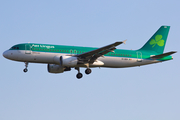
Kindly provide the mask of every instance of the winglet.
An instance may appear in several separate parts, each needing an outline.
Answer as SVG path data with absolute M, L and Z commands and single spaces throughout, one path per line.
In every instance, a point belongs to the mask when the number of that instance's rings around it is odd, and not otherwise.
M 123 44 L 126 44 L 127 39 L 121 42 L 125 43 Z

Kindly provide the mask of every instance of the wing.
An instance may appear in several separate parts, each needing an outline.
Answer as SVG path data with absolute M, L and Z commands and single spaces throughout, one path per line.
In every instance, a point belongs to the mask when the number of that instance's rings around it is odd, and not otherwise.
M 110 52 L 113 52 L 116 48 L 115 47 L 123 43 L 125 44 L 126 40 L 121 42 L 116 42 L 112 44 L 99 48 L 88 52 L 76 55 L 74 56 L 78 57 L 80 63 L 81 60 L 82 64 L 86 63 L 90 63 L 90 64 L 94 62 L 97 58 L 106 54 Z

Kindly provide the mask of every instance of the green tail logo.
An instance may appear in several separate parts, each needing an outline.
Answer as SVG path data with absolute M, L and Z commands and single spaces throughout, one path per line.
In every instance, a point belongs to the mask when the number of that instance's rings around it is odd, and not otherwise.
M 164 46 L 164 40 L 162 39 L 162 35 L 157 35 L 156 34 L 155 39 L 151 39 L 150 43 L 149 41 L 150 45 L 153 45 L 152 48 L 155 47 L 156 43 L 158 46 L 162 46 L 160 47 Z
M 146 50 L 155 52 L 160 53 L 162 54 L 164 50 L 167 39 L 168 34 L 169 32 L 170 26 L 161 26 L 153 35 L 145 44 L 140 50 Z

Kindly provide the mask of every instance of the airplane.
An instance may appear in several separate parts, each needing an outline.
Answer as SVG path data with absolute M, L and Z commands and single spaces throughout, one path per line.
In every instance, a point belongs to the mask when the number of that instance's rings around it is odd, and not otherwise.
M 130 50 L 116 49 L 116 45 L 117 46 L 124 43 L 125 45 L 126 41 L 116 42 L 106 46 L 100 48 L 88 47 L 72 46 L 58 45 L 44 44 L 30 43 L 18 44 L 13 46 L 8 50 L 3 53 L 3 56 L 8 59 L 15 61 L 24 62 L 25 66 L 24 72 L 27 72 L 28 63 L 43 63 L 47 64 L 47 69 L 49 73 L 62 73 L 66 71 L 70 71 L 74 67 L 78 72 L 76 76 L 79 79 L 83 77 L 83 75 L 80 71 L 80 67 L 88 68 L 84 72 L 88 75 L 93 71 L 89 68 L 97 67 L 118 68 L 132 67 L 139 66 L 156 63 L 167 61 L 173 59 L 173 57 L 169 55 L 176 53 L 176 51 L 166 52 L 168 53 L 163 53 L 170 27 L 171 26 L 161 26 L 148 41 L 147 41 L 143 47 L 137 50 Z

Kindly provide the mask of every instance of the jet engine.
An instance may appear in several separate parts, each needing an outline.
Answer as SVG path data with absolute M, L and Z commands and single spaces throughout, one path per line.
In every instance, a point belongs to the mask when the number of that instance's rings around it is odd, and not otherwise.
M 69 71 L 72 69 L 69 67 L 64 67 L 60 65 L 52 64 L 48 64 L 47 67 L 49 73 L 63 73 L 65 71 Z
M 77 65 L 78 61 L 77 57 L 69 56 L 56 56 L 55 55 L 54 60 L 56 63 L 62 65 L 60 66 L 64 66 L 73 67 Z

